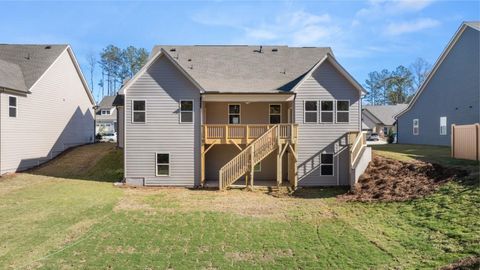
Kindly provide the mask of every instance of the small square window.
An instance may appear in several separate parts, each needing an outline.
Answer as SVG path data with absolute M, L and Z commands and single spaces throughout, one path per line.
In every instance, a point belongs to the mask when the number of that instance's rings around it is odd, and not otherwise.
M 159 176 L 169 176 L 170 172 L 169 168 L 170 166 L 170 159 L 169 154 L 165 153 L 157 153 L 156 156 L 156 175 Z

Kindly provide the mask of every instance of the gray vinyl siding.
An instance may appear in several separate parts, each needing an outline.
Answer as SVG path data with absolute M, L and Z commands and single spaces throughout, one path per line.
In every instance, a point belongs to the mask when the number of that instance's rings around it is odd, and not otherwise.
M 150 68 L 131 85 L 125 96 L 125 114 L 126 118 L 125 125 L 125 179 L 144 179 L 144 185 L 167 185 L 194 186 L 199 184 L 200 172 L 200 92 L 169 60 L 162 56 L 154 62 Z M 194 99 L 194 123 L 179 123 L 179 103 L 180 99 Z M 132 100 L 146 100 L 146 123 L 132 123 Z M 170 176 L 156 176 L 156 153 L 170 153 Z
M 0 94 L 0 115 L 1 169 L 0 173 L 4 173 L 24 170 L 40 164 L 56 156 L 69 147 L 93 142 L 94 130 L 94 118 L 93 105 L 90 100 L 68 52 L 64 51 L 54 63 L 31 89 L 31 94 L 26 95 L 12 95 L 5 93 Z M 8 116 L 8 96 L 17 96 L 17 117 L 13 118 Z
M 299 126 L 299 138 L 297 146 L 298 158 L 298 186 L 312 186 L 347 185 L 349 182 L 349 172 L 348 167 L 349 157 L 346 137 L 346 133 L 350 131 L 359 131 L 361 127 L 361 121 L 360 112 L 361 108 L 360 101 L 360 95 L 357 89 L 345 78 L 337 71 L 333 65 L 326 61 L 313 72 L 312 76 L 308 78 L 301 84 L 297 90 L 295 102 L 295 121 Z M 304 123 L 304 101 L 313 100 L 317 101 L 326 100 L 350 100 L 349 123 Z M 320 176 L 320 154 L 324 151 L 335 154 L 334 163 L 334 176 Z
M 453 47 L 416 101 L 411 109 L 399 117 L 398 122 L 398 142 L 404 144 L 411 144 L 450 145 L 451 141 L 450 135 L 451 131 L 450 124 L 470 124 L 480 122 L 480 92 L 479 77 L 480 71 L 479 66 L 480 38 L 479 31 L 468 27 L 467 28 Z M 440 117 L 447 116 L 447 135 L 440 135 Z M 419 119 L 419 135 L 413 135 L 413 119 Z

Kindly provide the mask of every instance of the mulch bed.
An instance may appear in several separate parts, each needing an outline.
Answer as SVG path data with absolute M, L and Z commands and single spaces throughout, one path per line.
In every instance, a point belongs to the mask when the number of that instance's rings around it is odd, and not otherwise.
M 440 185 L 457 177 L 463 177 L 468 175 L 468 172 L 463 170 L 443 167 L 439 165 L 419 161 L 411 162 L 407 162 L 391 159 L 376 155 L 372 160 L 364 174 L 360 177 L 359 181 L 349 193 L 338 196 L 339 200 L 369 202 L 372 201 L 403 201 L 423 197 L 435 191 Z

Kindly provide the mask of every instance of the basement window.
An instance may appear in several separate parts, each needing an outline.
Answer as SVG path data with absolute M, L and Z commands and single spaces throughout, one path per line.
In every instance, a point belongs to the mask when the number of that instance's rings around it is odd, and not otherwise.
M 169 172 L 170 162 L 169 153 L 156 153 L 156 176 L 169 176 Z
M 17 98 L 12 96 L 10 96 L 9 99 L 9 117 L 17 117 Z
M 334 174 L 334 170 L 333 161 L 334 157 L 332 153 L 323 153 L 322 152 L 321 157 L 320 174 L 323 176 L 333 176 Z
M 334 102 L 332 101 L 321 101 L 321 123 L 333 123 L 334 111 L 333 105 L 334 107 Z
M 144 100 L 133 100 L 132 103 L 133 110 L 132 111 L 132 122 L 135 123 L 145 123 L 146 121 L 146 101 Z
M 419 119 L 413 119 L 413 135 L 419 135 Z
M 440 117 L 440 135 L 447 135 L 447 117 L 443 116 L 445 117 Z
M 193 108 L 193 100 L 181 100 L 180 103 L 180 123 L 192 123 L 193 121 L 193 113 L 194 115 Z
M 317 101 L 305 101 L 304 104 L 304 122 L 307 123 L 317 123 L 318 121 L 318 105 Z
M 269 120 L 270 124 L 277 124 L 281 123 L 281 105 L 279 104 L 271 104 L 269 108 Z
M 339 123 L 348 123 L 349 121 L 349 101 L 339 101 L 341 100 L 337 101 L 337 106 L 336 111 L 337 109 L 336 122 Z

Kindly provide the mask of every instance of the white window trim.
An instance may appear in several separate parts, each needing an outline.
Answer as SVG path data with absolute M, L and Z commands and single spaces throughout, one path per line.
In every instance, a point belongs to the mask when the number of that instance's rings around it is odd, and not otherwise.
M 254 172 L 261 172 L 262 170 L 262 168 L 261 161 L 254 166 Z M 258 169 L 255 168 L 258 164 Z
M 413 119 L 412 124 L 412 131 L 413 135 L 419 135 L 419 119 L 417 118 L 415 119 Z M 417 128 L 417 132 L 415 132 L 415 127 Z M 415 122 L 417 123 L 415 126 Z
M 169 177 L 171 174 L 171 157 L 170 152 L 155 152 L 155 175 L 158 177 Z M 158 165 L 168 165 L 168 175 L 159 175 L 158 172 Z M 158 154 L 168 154 L 169 162 L 170 163 L 158 163 Z
M 447 116 L 441 116 L 440 119 L 440 135 L 443 136 L 447 135 L 448 133 L 447 126 L 448 128 L 448 120 Z M 445 118 L 445 133 L 442 133 L 442 118 Z
M 320 154 L 320 164 L 319 168 L 320 168 L 319 172 L 320 176 L 335 176 L 335 154 L 332 152 L 325 152 Z M 330 175 L 323 175 L 321 170 L 322 166 L 322 165 L 332 165 L 332 174 Z M 321 155 L 323 154 L 331 154 L 332 156 L 332 163 L 330 164 L 331 163 L 326 164 L 322 163 Z
M 269 117 L 268 122 L 269 120 L 269 124 L 272 124 L 270 120 L 270 116 L 273 115 L 279 115 L 280 117 L 280 123 L 278 124 L 281 124 L 283 119 L 282 118 L 283 108 L 282 104 L 278 103 L 273 103 L 269 104 L 268 108 L 269 112 L 269 116 L 267 117 Z M 280 106 L 280 113 L 278 114 L 271 114 L 270 110 L 270 106 L 273 106 L 271 105 L 276 105 Z
M 17 118 L 18 116 L 18 98 L 15 96 L 9 95 L 8 98 L 8 114 L 9 118 Z M 16 106 L 11 106 L 10 103 L 10 97 L 15 98 L 15 100 Z M 15 108 L 15 116 L 10 116 L 10 108 Z
M 147 123 L 147 100 L 134 99 L 131 103 L 131 123 L 134 124 L 143 124 Z M 145 121 L 143 122 L 135 122 L 134 119 L 134 112 L 144 112 L 145 114 Z M 145 110 L 143 111 L 135 111 L 134 108 L 134 102 L 136 101 L 144 101 L 145 103 Z
M 304 100 L 303 103 L 303 110 L 304 116 L 303 120 L 304 124 L 318 124 L 319 120 L 319 104 L 318 100 Z M 306 106 L 305 108 L 306 102 L 310 102 L 308 101 L 313 101 L 317 103 L 317 110 L 315 111 L 306 111 Z M 316 122 L 307 122 L 306 119 L 306 114 L 307 112 L 311 113 L 316 112 L 317 117 Z
M 339 100 L 335 100 L 335 123 L 340 124 L 349 124 L 350 122 L 350 100 Z M 347 112 L 348 114 L 348 121 L 346 122 L 338 122 L 338 116 L 337 118 L 338 112 Z M 341 102 L 344 101 L 348 102 L 348 110 L 346 111 L 338 111 L 338 106 L 337 106 L 339 101 Z
M 335 123 L 336 117 L 335 106 L 336 108 L 336 100 L 332 99 L 328 100 L 320 100 L 319 105 L 319 122 L 322 123 L 327 124 L 331 124 Z M 323 122 L 322 119 L 322 113 L 323 111 L 321 107 L 321 103 L 324 101 L 331 101 L 332 103 L 332 110 L 330 111 L 324 111 L 327 112 L 331 112 L 332 114 L 332 121 L 330 122 Z
M 194 123 L 195 115 L 194 110 L 195 112 L 195 101 L 192 99 L 180 99 L 179 103 L 179 123 L 184 124 L 192 124 Z M 181 102 L 184 101 L 191 101 L 192 103 L 192 111 L 182 111 L 181 106 Z M 184 112 L 192 112 L 192 121 L 190 122 L 183 122 L 181 117 L 181 113 Z
M 227 106 L 227 112 L 228 114 L 227 119 L 227 123 L 230 124 L 231 124 L 230 121 L 230 115 L 238 115 L 235 113 L 236 114 L 231 114 L 229 109 L 231 105 L 238 105 L 240 110 L 238 114 L 239 118 L 239 123 L 237 124 L 241 124 L 242 122 L 242 117 L 241 115 L 242 111 L 242 107 L 240 103 L 229 103 Z M 235 125 L 234 123 L 233 125 Z
M 111 115 L 111 110 L 105 109 L 101 109 L 101 115 Z M 107 112 L 109 113 L 106 113 Z

